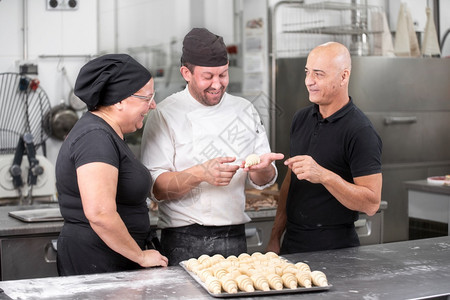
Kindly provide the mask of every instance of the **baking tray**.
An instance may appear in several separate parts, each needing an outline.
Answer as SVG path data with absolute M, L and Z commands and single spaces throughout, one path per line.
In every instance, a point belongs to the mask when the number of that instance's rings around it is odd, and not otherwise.
M 15 218 L 24 222 L 31 222 L 29 223 L 35 222 L 58 221 L 62 221 L 63 219 L 59 208 L 46 208 L 44 209 L 37 209 L 23 210 L 13 211 L 9 212 L 9 216 Z
M 188 270 L 185 265 L 186 260 L 179 263 L 182 268 L 195 280 L 201 285 L 210 296 L 218 298 L 230 298 L 237 297 L 258 296 L 269 295 L 284 294 L 288 294 L 309 292 L 313 292 L 326 291 L 332 288 L 333 285 L 329 284 L 329 285 L 325 287 L 313 286 L 311 288 L 299 287 L 295 289 L 284 288 L 281 290 L 274 290 L 266 291 L 256 290 L 253 292 L 249 292 L 239 291 L 239 289 L 237 293 L 231 293 L 223 292 L 219 294 L 215 294 L 210 292 L 207 287 L 205 283 L 194 273 Z

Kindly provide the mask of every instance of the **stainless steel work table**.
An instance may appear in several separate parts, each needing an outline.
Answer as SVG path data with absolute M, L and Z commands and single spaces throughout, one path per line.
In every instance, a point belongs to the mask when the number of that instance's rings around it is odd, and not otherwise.
M 327 274 L 330 283 L 334 286 L 327 291 L 278 295 L 280 299 L 419 299 L 450 295 L 450 236 L 436 238 L 399 242 L 320 252 L 285 255 L 288 260 L 307 262 L 313 269 L 322 270 Z M 0 282 L 0 288 L 4 290 L 0 295 L 0 299 L 80 299 L 211 299 L 208 293 L 180 267 L 155 268 L 138 271 L 81 276 L 58 277 Z M 272 295 L 253 298 L 259 300 L 274 299 Z
M 436 222 L 433 224 L 441 224 L 442 228 L 447 223 L 447 234 L 450 235 L 450 186 L 441 184 L 439 185 L 430 183 L 426 180 L 418 180 L 414 181 L 409 181 L 403 182 L 408 192 L 408 216 L 416 222 L 420 222 L 422 228 L 427 228 L 431 222 Z
M 20 206 L 0 206 L 0 237 L 17 236 L 36 234 L 50 234 L 54 233 L 59 234 L 63 225 L 63 221 L 43 222 L 33 222 L 29 223 L 23 222 L 9 216 L 8 213 L 12 211 L 38 209 L 58 207 L 58 204 L 48 204 L 46 205 Z M 245 211 L 252 220 L 271 219 L 275 217 L 276 209 L 265 209 L 253 211 Z M 149 211 L 150 222 L 152 227 L 157 228 L 158 213 L 154 211 Z

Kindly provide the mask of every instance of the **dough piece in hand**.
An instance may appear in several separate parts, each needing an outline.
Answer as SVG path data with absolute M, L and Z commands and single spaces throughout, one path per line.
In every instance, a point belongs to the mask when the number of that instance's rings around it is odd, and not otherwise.
M 256 273 L 251 276 L 250 277 L 253 282 L 254 287 L 259 290 L 265 291 L 269 291 L 270 289 L 269 283 L 266 277 L 260 273 Z
M 210 276 L 206 278 L 206 282 L 205 283 L 209 291 L 214 294 L 220 294 L 221 292 L 221 284 L 219 280 L 213 276 Z
M 238 289 L 237 283 L 228 275 L 226 275 L 219 279 L 220 283 L 221 282 L 223 290 L 229 293 L 237 293 Z
M 297 279 L 294 274 L 287 272 L 289 273 L 285 273 L 281 276 L 283 283 L 284 286 L 291 289 L 296 289 L 298 285 L 297 280 Z
M 249 167 L 260 163 L 260 159 L 259 155 L 255 154 L 251 154 L 246 158 L 245 163 L 245 168 L 247 168 Z
M 282 290 L 283 288 L 283 283 L 282 279 L 279 275 L 272 273 L 270 274 L 268 274 L 267 277 L 270 287 L 275 290 Z
M 306 271 L 310 272 L 311 270 L 308 264 L 301 262 L 299 262 L 295 264 L 295 266 L 298 270 L 302 271 Z
M 324 287 L 328 286 L 328 282 L 326 276 L 323 272 L 319 271 L 312 271 L 311 274 L 312 283 L 317 286 Z
M 310 288 L 312 287 L 311 278 L 311 272 L 309 271 L 298 271 L 295 275 L 298 281 L 299 285 L 304 287 L 306 288 Z
M 249 276 L 245 275 L 241 275 L 235 278 L 238 286 L 240 290 L 247 292 L 254 292 L 254 288 L 253 283 Z

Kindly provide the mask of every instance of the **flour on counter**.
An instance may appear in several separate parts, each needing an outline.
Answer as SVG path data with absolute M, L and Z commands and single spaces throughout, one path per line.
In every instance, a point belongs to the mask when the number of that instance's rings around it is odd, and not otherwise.
M 71 298 L 88 299 L 129 299 L 139 295 L 152 294 L 149 290 L 153 289 L 158 289 L 163 285 L 165 290 L 183 283 L 186 279 L 179 275 L 181 270 L 166 268 L 148 270 L 132 272 L 108 273 L 103 274 L 72 276 L 10 281 L 1 282 L 0 286 L 4 291 L 6 295 L 13 299 L 67 299 Z

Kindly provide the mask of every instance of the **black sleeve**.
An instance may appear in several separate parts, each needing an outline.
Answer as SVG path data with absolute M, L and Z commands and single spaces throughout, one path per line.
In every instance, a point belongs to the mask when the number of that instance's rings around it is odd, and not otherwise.
M 354 177 L 364 176 L 379 173 L 381 173 L 381 163 L 382 143 L 381 139 L 372 126 L 369 125 L 357 130 L 349 146 L 350 160 L 350 166 L 353 178 Z
M 104 130 L 100 129 L 96 129 L 88 132 L 75 141 L 71 146 L 71 154 L 76 168 L 88 163 L 95 162 L 103 162 L 119 168 L 119 151 L 112 136 Z

